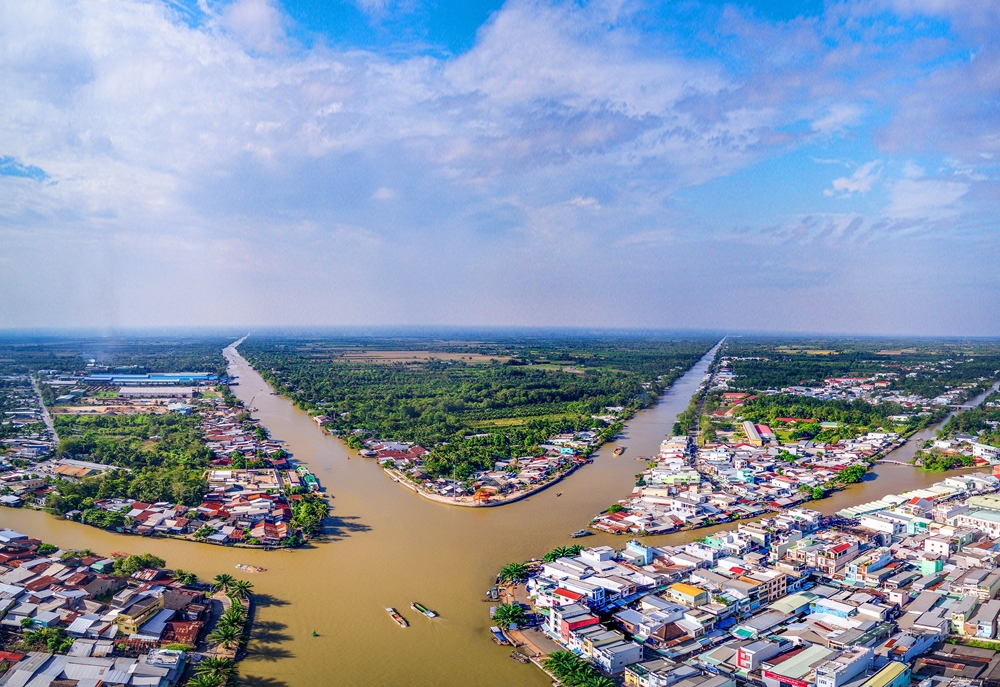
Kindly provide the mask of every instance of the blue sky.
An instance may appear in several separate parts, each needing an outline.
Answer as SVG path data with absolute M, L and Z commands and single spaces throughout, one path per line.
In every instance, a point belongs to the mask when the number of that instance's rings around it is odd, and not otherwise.
M 739 329 L 907 334 L 997 335 L 1000 331 L 1000 58 L 1000 11 L 996 4 L 937 0 L 847 0 L 824 3 L 608 0 L 477 2 L 402 0 L 43 0 L 0 4 L 0 264 L 0 328 L 74 326 L 447 324 Z

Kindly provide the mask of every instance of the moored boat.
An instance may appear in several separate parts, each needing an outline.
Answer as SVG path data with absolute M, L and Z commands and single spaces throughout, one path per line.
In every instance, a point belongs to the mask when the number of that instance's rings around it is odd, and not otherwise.
M 404 628 L 408 627 L 408 622 L 397 612 L 395 608 L 389 607 L 385 609 L 390 616 L 399 626 Z
M 626 448 L 623 446 L 618 446 L 613 452 L 615 456 L 619 456 L 623 454 L 625 452 Z
M 490 630 L 492 634 L 493 641 L 497 643 L 502 645 L 506 645 L 509 643 L 500 628 L 496 626 L 491 626 Z
M 592 535 L 593 533 L 586 529 L 582 529 L 572 533 L 570 536 L 573 538 L 578 538 Z
M 429 618 L 434 618 L 438 616 L 436 612 L 427 608 L 418 602 L 411 602 L 411 608 L 415 610 Z

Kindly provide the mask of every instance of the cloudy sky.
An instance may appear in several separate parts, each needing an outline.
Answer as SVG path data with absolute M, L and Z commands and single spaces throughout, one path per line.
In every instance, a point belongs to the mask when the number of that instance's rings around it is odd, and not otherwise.
M 990 0 L 849 0 L 845 2 L 699 2 L 484 0 L 0 0 L 0 328 L 69 326 L 414 324 L 549 325 L 973 335 L 1000 335 L 1000 3 Z

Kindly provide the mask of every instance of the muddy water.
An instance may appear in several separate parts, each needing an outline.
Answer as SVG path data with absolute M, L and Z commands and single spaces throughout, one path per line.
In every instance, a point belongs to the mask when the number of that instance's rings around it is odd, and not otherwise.
M 585 526 L 592 516 L 630 491 L 642 464 L 634 457 L 653 454 L 704 376 L 712 355 L 706 356 L 651 409 L 635 417 L 621 443 L 629 448 L 623 456 L 615 457 L 609 444 L 594 461 L 562 482 L 523 501 L 498 508 L 476 509 L 453 507 L 431 502 L 392 482 L 372 461 L 352 455 L 336 440 L 323 433 L 309 417 L 280 396 L 272 396 L 263 380 L 235 352 L 227 351 L 240 384 L 233 389 L 241 399 L 257 408 L 256 415 L 296 458 L 315 472 L 333 499 L 326 542 L 298 551 L 253 552 L 178 541 L 123 537 L 33 511 L 0 509 L 0 524 L 66 547 L 88 547 L 98 551 L 155 552 L 174 566 L 190 570 L 207 579 L 222 571 L 252 580 L 263 601 L 249 658 L 240 667 L 246 684 L 272 687 L 321 685 L 476 686 L 548 685 L 540 670 L 508 660 L 507 651 L 489 642 L 488 604 L 481 601 L 497 570 L 505 563 L 535 557 L 558 545 L 570 543 L 569 533 Z M 880 466 L 876 477 L 825 502 L 831 510 L 942 479 L 904 467 Z M 408 629 L 397 628 L 383 609 L 396 606 L 412 623 Z M 429 621 L 408 608 L 416 600 L 439 612 L 442 617 Z M 621 546 L 624 539 L 599 534 L 583 540 L 590 545 L 606 543 Z M 254 575 L 233 570 L 241 562 L 267 567 L 268 572 Z M 655 537 L 657 543 L 687 541 L 705 532 Z

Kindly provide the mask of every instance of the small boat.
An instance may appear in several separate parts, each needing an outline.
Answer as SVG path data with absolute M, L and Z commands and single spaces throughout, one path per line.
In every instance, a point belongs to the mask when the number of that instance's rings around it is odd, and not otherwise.
M 418 602 L 411 602 L 411 608 L 416 611 L 424 615 L 429 618 L 434 618 L 439 615 L 435 612 L 427 608 Z
M 616 456 L 620 456 L 625 452 L 626 448 L 623 446 L 618 446 L 612 453 Z
M 593 533 L 586 529 L 582 529 L 572 533 L 570 536 L 573 538 L 578 538 L 592 535 Z
M 515 660 L 522 664 L 526 664 L 529 662 L 529 658 L 519 651 L 513 650 L 509 656 L 510 658 Z
M 556 494 L 557 497 L 561 497 L 562 495 L 562 493 L 561 492 Z
M 408 622 L 397 612 L 395 608 L 390 607 L 385 609 L 390 616 L 399 626 L 404 628 L 408 627 Z
M 492 636 L 493 641 L 501 645 L 505 645 L 510 644 L 506 638 L 500 628 L 496 626 L 491 626 L 490 629 Z
M 257 573 L 262 573 L 268 571 L 264 568 L 250 565 L 240 563 L 242 564 L 236 564 L 235 568 L 242 570 L 246 572 Z

